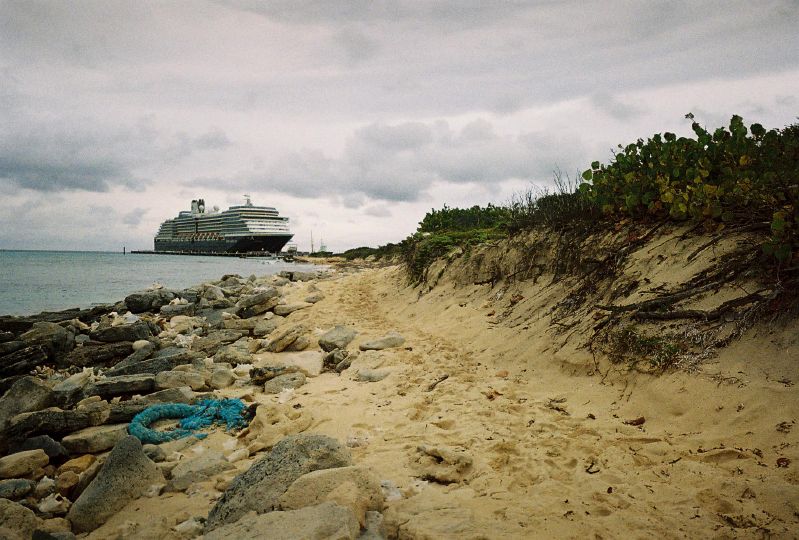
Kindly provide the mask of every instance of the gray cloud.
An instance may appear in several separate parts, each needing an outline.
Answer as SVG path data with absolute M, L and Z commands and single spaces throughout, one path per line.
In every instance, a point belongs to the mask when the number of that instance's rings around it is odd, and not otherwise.
M 122 223 L 128 225 L 132 226 L 136 226 L 140 224 L 145 215 L 149 210 L 145 208 L 136 208 L 122 216 Z
M 592 104 L 599 110 L 607 114 L 616 120 L 623 121 L 632 119 L 639 116 L 644 112 L 634 106 L 621 102 L 614 96 L 605 92 L 599 92 L 592 95 L 591 100 Z

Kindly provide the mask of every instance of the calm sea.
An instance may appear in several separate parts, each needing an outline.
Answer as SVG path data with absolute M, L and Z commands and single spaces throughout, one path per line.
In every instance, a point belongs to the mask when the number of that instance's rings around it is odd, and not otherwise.
M 27 251 L 0 251 L 0 315 L 26 315 L 47 311 L 55 311 L 75 307 L 86 308 L 96 304 L 116 303 L 132 292 L 146 288 L 156 282 L 163 284 L 166 288 L 179 289 L 199 284 L 206 281 L 219 279 L 225 274 L 238 274 L 244 277 L 254 274 L 258 276 L 275 274 L 286 269 L 302 270 L 311 269 L 312 265 L 266 261 L 262 259 L 252 258 L 130 254 L 99 252 Z

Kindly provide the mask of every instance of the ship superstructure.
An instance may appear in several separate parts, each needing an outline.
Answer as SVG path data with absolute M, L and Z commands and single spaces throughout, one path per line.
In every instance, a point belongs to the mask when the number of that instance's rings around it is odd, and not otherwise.
M 227 210 L 221 212 L 215 207 L 210 211 L 206 211 L 204 199 L 197 199 L 192 201 L 190 210 L 179 212 L 177 217 L 164 221 L 154 239 L 154 248 L 156 252 L 201 253 L 238 253 L 261 252 L 278 253 L 293 236 L 289 229 L 288 218 L 280 216 L 276 208 L 253 205 L 249 196 L 245 195 L 245 204 L 231 207 Z

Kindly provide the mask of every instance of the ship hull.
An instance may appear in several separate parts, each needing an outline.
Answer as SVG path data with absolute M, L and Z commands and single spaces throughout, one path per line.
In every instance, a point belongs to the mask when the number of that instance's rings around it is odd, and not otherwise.
M 194 253 L 200 254 L 207 253 L 242 253 L 263 252 L 278 253 L 292 239 L 293 233 L 283 235 L 271 235 L 265 236 L 257 235 L 220 239 L 196 239 L 186 240 L 160 239 L 156 238 L 154 242 L 154 251 L 159 252 Z

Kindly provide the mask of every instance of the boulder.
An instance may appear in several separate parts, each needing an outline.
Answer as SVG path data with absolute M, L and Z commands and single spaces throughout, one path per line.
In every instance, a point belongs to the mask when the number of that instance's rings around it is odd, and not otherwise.
M 274 314 L 282 316 L 286 316 L 296 311 L 310 307 L 314 304 L 306 302 L 300 302 L 302 303 L 297 303 L 277 305 L 274 308 Z
M 318 338 L 319 346 L 326 352 L 330 352 L 336 349 L 346 349 L 347 345 L 357 336 L 357 332 L 353 329 L 340 325 L 338 325 L 326 332 Z
M 221 287 L 215 285 L 209 284 L 205 284 L 202 288 L 200 293 L 200 297 L 210 301 L 219 300 L 224 300 L 225 296 L 224 292 Z
M 378 339 L 361 343 L 359 347 L 361 351 L 374 350 L 383 350 L 383 349 L 399 347 L 403 345 L 405 341 L 404 337 L 395 332 L 391 332 L 383 337 Z
M 62 444 L 70 454 L 85 454 L 102 452 L 115 446 L 115 444 L 127 435 L 127 428 L 128 424 L 115 424 L 90 427 L 68 435 L 61 440 Z
M 224 345 L 232 343 L 249 334 L 249 330 L 239 330 L 227 329 L 225 330 L 219 330 L 211 332 L 206 336 L 194 340 L 191 346 L 192 350 L 204 352 L 209 355 L 213 355 Z
M 46 363 L 49 359 L 46 349 L 40 345 L 33 345 L 21 349 L 0 358 L 0 377 L 8 377 L 26 374 L 36 367 Z
M 120 396 L 136 394 L 145 394 L 155 390 L 156 377 L 150 374 L 135 374 L 133 375 L 122 375 L 109 377 L 101 379 L 89 384 L 85 387 L 83 392 L 86 397 L 97 395 L 104 399 Z
M 16 381 L 11 387 L 0 399 L 0 433 L 4 430 L 13 417 L 21 413 L 39 410 L 47 407 L 54 403 L 55 398 L 53 392 L 48 384 L 34 377 L 26 376 Z
M 14 340 L 15 338 L 15 334 L 11 332 L 7 331 L 0 331 L 0 344 L 9 342 Z
M 0 357 L 18 351 L 26 346 L 25 342 L 17 340 L 0 343 Z
M 60 494 L 68 498 L 74 487 L 80 482 L 80 478 L 79 474 L 73 471 L 65 471 L 56 477 L 56 491 Z
M 124 301 L 128 309 L 133 313 L 141 313 L 149 311 L 158 311 L 162 306 L 167 304 L 176 297 L 174 292 L 162 289 L 156 290 L 144 291 L 131 294 L 126 297 Z
M 113 365 L 132 353 L 132 343 L 128 342 L 108 343 L 104 343 L 96 341 L 88 341 L 81 346 L 74 349 L 68 354 L 64 358 L 62 362 L 63 366 L 76 366 L 80 367 L 93 366 L 108 366 Z
M 306 350 L 311 344 L 310 340 L 308 336 L 303 335 L 299 337 L 284 350 L 286 351 L 293 352 L 297 352 Z
M 12 451 L 16 452 L 39 449 L 43 450 L 51 460 L 65 457 L 69 454 L 63 446 L 48 435 L 41 435 L 29 438 L 11 447 Z
M 351 508 L 362 527 L 366 524 L 366 512 L 371 511 L 383 511 L 384 497 L 379 480 L 370 470 L 363 467 L 353 466 L 313 471 L 297 479 L 280 498 L 280 505 L 282 509 L 298 509 L 304 507 L 316 505 L 329 500 L 341 506 Z
M 108 343 L 117 342 L 132 342 L 145 339 L 153 334 L 152 333 L 150 326 L 147 322 L 139 320 L 130 324 L 112 325 L 102 325 L 90 333 L 90 338 L 96 341 Z
M 339 364 L 350 356 L 349 351 L 342 349 L 335 348 L 323 356 L 323 368 L 333 370 Z
M 257 337 L 262 337 L 270 334 L 279 326 L 283 319 L 282 317 L 274 317 L 267 320 L 258 320 L 252 330 L 253 335 Z
M 267 287 L 262 290 L 260 290 L 252 294 L 241 297 L 235 305 L 235 310 L 237 313 L 248 308 L 253 308 L 251 307 L 267 304 L 272 299 L 278 297 L 278 292 L 276 288 L 272 287 Z
M 301 325 L 296 325 L 274 332 L 266 348 L 267 351 L 272 352 L 281 352 L 288 348 L 294 341 L 307 332 L 306 326 Z
M 386 378 L 391 372 L 390 370 L 384 369 L 377 370 L 377 369 L 360 368 L 357 373 L 356 380 L 360 382 L 378 382 Z
M 209 450 L 195 457 L 182 459 L 178 463 L 172 470 L 169 488 L 178 491 L 184 491 L 194 483 L 207 480 L 213 476 L 222 472 L 236 468 L 231 463 L 227 461 L 222 453 L 217 451 Z
M 7 538 L 25 540 L 32 538 L 34 532 L 38 527 L 40 523 L 40 519 L 36 517 L 33 511 L 19 504 L 9 500 L 0 498 L 0 537 Z
M 42 346 L 47 352 L 50 359 L 60 356 L 71 350 L 74 345 L 74 334 L 58 324 L 50 322 L 35 322 L 31 329 L 19 336 L 19 340 L 23 341 L 27 346 L 38 345 Z
M 176 388 L 188 386 L 193 390 L 197 390 L 206 389 L 206 384 L 205 377 L 200 373 L 192 371 L 164 371 L 155 375 L 155 387 L 160 390 L 172 388 Z
M 87 370 L 76 373 L 64 380 L 58 383 L 53 387 L 53 391 L 56 404 L 63 408 L 68 408 L 74 406 L 83 396 L 83 389 L 91 380 L 92 375 L 91 370 Z
M 73 432 L 91 426 L 91 417 L 88 412 L 77 410 L 64 410 L 54 407 L 43 410 L 19 414 L 12 418 L 6 430 L 6 434 L 9 440 L 21 441 L 34 435 L 45 434 L 55 437 Z
M 195 312 L 195 303 L 188 303 L 184 304 L 168 304 L 160 307 L 160 315 L 168 319 L 170 319 L 175 316 L 194 316 Z
M 199 358 L 204 358 L 203 354 L 195 352 L 175 349 L 166 354 L 156 354 L 151 358 L 134 363 L 125 365 L 118 365 L 104 373 L 108 377 L 123 375 L 146 374 L 150 374 L 154 375 L 163 371 L 168 371 L 179 365 L 189 364 Z
M 220 348 L 214 356 L 214 363 L 225 363 L 234 366 L 241 364 L 248 364 L 252 362 L 251 354 L 247 350 L 243 350 L 234 345 L 224 347 Z
M 0 498 L 14 500 L 18 500 L 26 496 L 33 490 L 35 485 L 33 481 L 25 479 L 5 479 L 0 481 Z
M 28 476 L 38 469 L 42 468 L 49 463 L 49 458 L 43 450 L 39 449 L 35 449 L 16 453 L 8 455 L 0 459 L 0 479 L 17 478 Z
M 317 291 L 312 293 L 305 298 L 304 300 L 307 304 L 308 303 L 314 304 L 324 299 L 326 297 L 322 293 Z
M 236 521 L 249 511 L 260 513 L 270 512 L 278 508 L 280 498 L 294 481 L 301 476 L 315 470 L 348 466 L 352 463 L 348 450 L 333 439 L 324 435 L 306 434 L 299 434 L 287 437 L 274 446 L 271 452 L 265 456 L 236 478 L 210 512 L 206 524 L 206 531 L 210 531 L 222 525 Z
M 351 540 L 357 538 L 360 529 L 356 518 L 350 509 L 328 502 L 319 505 L 288 511 L 279 511 L 258 515 L 248 515 L 236 522 L 219 528 L 208 533 L 203 537 L 207 540 L 219 540 L 233 538 L 240 540 L 253 540 L 267 538 L 285 540 L 293 539 L 300 540 Z
M 222 389 L 230 386 L 236 381 L 236 376 L 230 368 L 222 367 L 215 367 L 210 378 L 209 384 L 214 389 Z
M 304 374 L 300 372 L 296 372 L 292 373 L 287 373 L 273 378 L 265 383 L 263 392 L 267 394 L 278 394 L 285 388 L 295 389 L 300 387 L 305 384 L 306 378 Z
M 156 347 L 154 343 L 146 340 L 138 340 L 132 344 L 133 352 L 115 365 L 112 371 L 116 372 L 120 372 L 126 368 L 137 365 L 141 362 L 151 357 L 155 351 Z
M 164 482 L 163 476 L 157 466 L 144 454 L 140 441 L 132 436 L 127 436 L 116 444 L 98 474 L 78 498 L 70 509 L 67 518 L 72 523 L 74 533 L 87 532 L 97 528 L 131 501 L 144 494 L 150 485 Z

